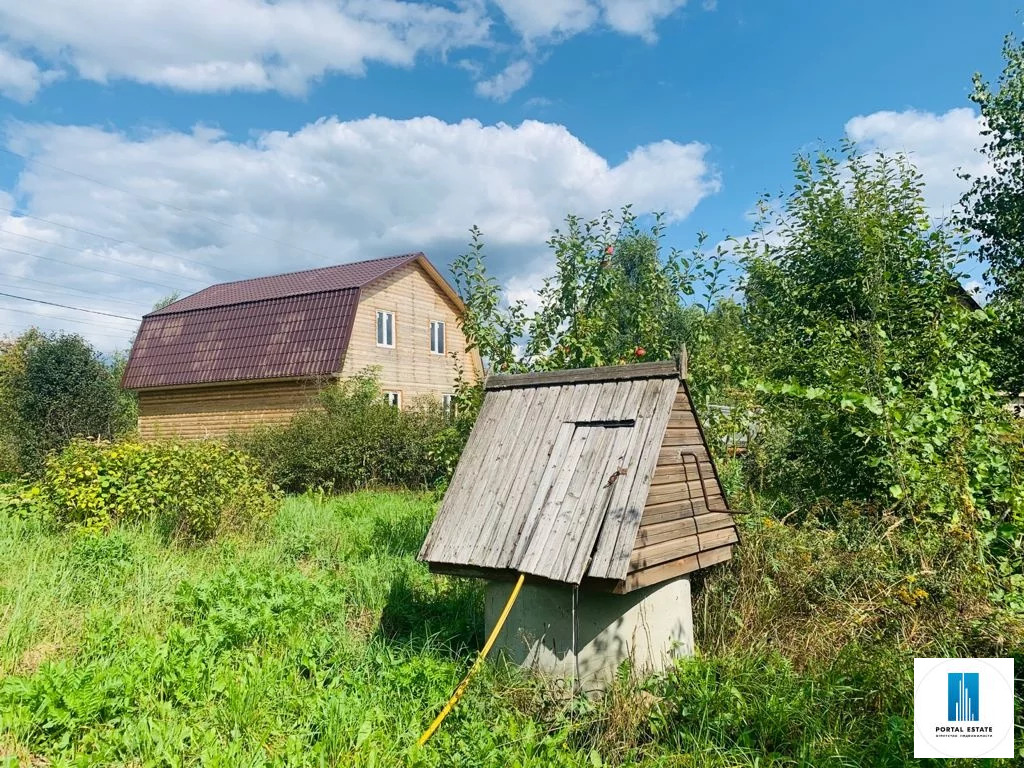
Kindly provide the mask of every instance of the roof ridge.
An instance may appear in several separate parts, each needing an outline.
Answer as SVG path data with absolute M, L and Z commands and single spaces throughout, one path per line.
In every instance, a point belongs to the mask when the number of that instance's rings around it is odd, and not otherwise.
M 656 361 L 621 365 L 571 369 L 563 369 L 515 374 L 497 374 L 488 376 L 485 381 L 486 391 L 505 389 L 557 385 L 566 385 L 586 383 L 599 383 L 635 379 L 644 379 L 682 377 L 679 362 L 663 361 Z
M 174 305 L 193 298 L 213 289 L 222 289 L 254 282 L 284 279 L 335 269 L 349 268 L 389 261 L 396 261 L 396 267 L 418 258 L 426 258 L 422 250 L 378 258 L 292 271 L 212 284 L 192 294 L 185 296 L 166 306 L 148 313 L 143 316 L 182 314 L 217 307 L 233 306 L 277 299 L 321 293 L 329 293 L 340 290 L 359 289 L 384 275 L 379 275 L 354 285 L 332 288 L 314 288 L 278 295 L 243 299 L 206 306 L 196 306 L 175 310 Z
M 398 259 L 408 259 L 425 255 L 421 252 L 410 252 L 408 253 L 344 263 L 335 264 L 288 272 L 272 274 L 213 284 L 201 290 L 219 286 L 234 285 L 241 283 L 272 278 L 282 278 L 330 269 L 359 265 Z
M 278 301 L 305 296 L 320 294 L 330 294 L 347 291 L 360 291 L 363 286 L 348 286 L 337 288 L 323 288 L 307 290 L 294 293 L 233 301 L 207 306 L 192 307 L 175 311 L 168 311 L 173 304 L 142 316 L 143 319 L 154 316 L 160 317 L 174 315 L 183 315 L 195 312 L 206 312 L 217 309 L 252 304 L 259 304 L 267 302 Z

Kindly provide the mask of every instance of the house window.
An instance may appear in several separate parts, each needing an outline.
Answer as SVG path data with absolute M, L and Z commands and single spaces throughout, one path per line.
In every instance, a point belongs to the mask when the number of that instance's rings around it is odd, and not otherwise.
M 378 310 L 376 314 L 376 332 L 377 346 L 384 347 L 394 347 L 394 312 Z
M 397 391 L 388 391 L 384 393 L 384 398 L 386 403 L 391 406 L 397 408 L 401 408 L 401 393 Z
M 430 321 L 430 348 L 432 353 L 439 354 L 445 354 L 446 350 L 445 337 L 445 323 L 442 321 Z
M 455 398 L 454 394 L 446 393 L 442 395 L 442 406 L 444 414 L 449 418 L 453 417 L 455 414 Z

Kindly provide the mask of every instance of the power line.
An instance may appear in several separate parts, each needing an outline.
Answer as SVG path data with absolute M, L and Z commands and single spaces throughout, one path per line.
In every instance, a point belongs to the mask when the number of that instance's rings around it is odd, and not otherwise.
M 67 305 L 59 303 L 31 298 L 4 292 L 0 292 L 0 297 L 5 297 L 15 299 L 77 311 L 92 314 L 127 320 L 134 321 L 141 321 L 140 317 L 127 316 L 95 310 Z
M 93 297 L 133 307 L 137 307 L 140 302 L 126 300 L 109 295 L 74 287 L 46 281 L 15 275 L 0 273 L 0 278 L 11 280 L 15 280 L 24 283 L 31 283 L 36 284 Z M 27 290 L 42 292 L 40 289 L 27 286 L 16 285 L 11 287 L 21 288 Z
M 148 284 L 167 289 L 173 292 L 181 291 L 181 288 L 105 270 L 93 267 L 87 265 L 77 264 L 56 258 L 35 253 L 27 252 L 9 248 L 4 246 L 0 246 L 0 250 L 8 251 L 13 253 L 36 258 L 61 264 L 79 269 L 83 269 L 120 278 Z
M 108 339 L 112 339 L 124 343 L 128 341 L 124 334 L 115 334 L 105 333 L 89 329 L 84 329 L 80 332 L 86 333 L 90 336 L 102 337 Z M 0 337 L 8 334 L 15 336 L 25 332 L 28 329 L 24 326 L 10 325 L 4 330 L 0 330 Z M 6 311 L 15 311 L 9 309 Z M 1 307 L 0 311 L 4 311 Z
M 0 232 L 31 240 L 48 245 L 57 247 L 77 253 L 103 258 L 130 266 L 164 274 L 177 278 L 192 280 L 197 282 L 208 283 L 205 278 L 192 277 L 146 265 L 115 257 L 108 254 L 97 253 L 55 242 L 11 231 L 0 227 Z
M 66 322 L 79 324 L 122 331 L 126 334 L 130 334 L 132 330 L 107 323 L 74 318 L 68 318 L 51 315 L 0 305 L 0 312 L 10 312 L 35 316 L 62 323 Z
M 251 235 L 295 250 L 304 252 L 321 259 L 328 259 L 323 254 L 270 237 L 209 216 L 200 212 L 125 189 L 87 175 L 76 172 L 17 152 L 6 147 L 0 147 L 0 150 L 20 158 L 26 162 L 35 164 L 61 172 L 155 204 L 163 206 L 172 210 L 208 220 L 213 223 Z
M 247 277 L 244 273 L 210 264 L 205 262 L 170 253 L 142 245 L 133 241 L 116 238 L 89 230 L 8 208 L 0 207 L 0 212 L 4 212 L 19 218 L 26 218 L 71 230 L 80 233 L 103 239 L 118 244 L 131 246 L 155 254 L 192 263 L 207 269 L 211 269 L 243 278 Z

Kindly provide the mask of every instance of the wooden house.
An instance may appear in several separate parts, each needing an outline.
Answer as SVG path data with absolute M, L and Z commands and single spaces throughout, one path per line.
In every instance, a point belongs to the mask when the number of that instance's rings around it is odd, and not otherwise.
M 325 382 L 351 376 L 371 366 L 377 369 L 385 398 L 398 408 L 423 395 L 446 400 L 454 394 L 457 363 L 470 378 L 483 373 L 479 354 L 469 351 L 457 319 L 464 308 L 461 299 L 421 252 L 393 257 L 215 285 L 144 316 L 123 377 L 123 386 L 138 393 L 141 438 L 174 437 L 194 438 L 223 436 L 259 423 L 283 423 L 307 404 Z
M 627 594 L 729 559 L 738 538 L 711 455 L 691 401 L 681 363 L 652 363 L 624 366 L 488 377 L 483 406 L 451 483 L 419 555 L 436 572 L 500 579 L 523 573 L 537 581 L 573 585 L 585 589 Z

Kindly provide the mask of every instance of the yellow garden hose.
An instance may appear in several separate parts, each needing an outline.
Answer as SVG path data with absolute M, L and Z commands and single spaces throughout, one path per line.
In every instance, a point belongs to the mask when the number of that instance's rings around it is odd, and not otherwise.
M 478 657 L 466 675 L 459 684 L 453 694 L 439 714 L 419 739 L 418 743 L 421 747 L 428 741 L 457 703 L 464 693 L 471 679 L 486 658 L 509 614 L 524 582 L 525 574 L 520 574 L 505 606 L 492 631 Z

